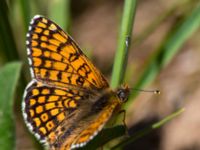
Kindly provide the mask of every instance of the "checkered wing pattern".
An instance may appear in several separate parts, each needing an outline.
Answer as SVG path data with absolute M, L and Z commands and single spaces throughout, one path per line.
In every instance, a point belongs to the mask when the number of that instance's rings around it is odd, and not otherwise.
M 50 149 L 62 150 L 68 150 L 75 147 L 79 147 L 84 145 L 96 135 L 98 131 L 102 129 L 103 125 L 107 122 L 118 103 L 117 101 L 108 102 L 114 94 L 109 92 L 104 92 L 110 87 L 103 76 L 94 66 L 82 52 L 80 49 L 70 36 L 65 33 L 58 25 L 42 16 L 36 16 L 32 19 L 27 36 L 27 47 L 28 57 L 32 79 L 26 88 L 24 93 L 23 110 L 23 115 L 27 125 L 39 140 L 49 145 Z M 111 95 L 105 98 L 102 94 Z
M 65 120 L 69 120 L 77 109 L 80 100 L 86 99 L 86 93 L 80 90 L 74 89 L 65 88 L 61 88 L 53 86 L 46 85 L 42 83 L 35 80 L 32 80 L 27 87 L 26 90 L 24 97 L 24 116 L 30 129 L 36 136 L 39 140 L 46 142 L 46 137 L 52 138 L 48 136 L 52 132 Z
M 27 34 L 27 43 L 28 58 L 31 71 L 32 78 L 35 78 L 40 81 L 46 82 L 53 85 L 60 86 L 72 85 L 73 86 L 79 86 L 87 88 L 95 88 L 99 89 L 103 88 L 108 87 L 108 83 L 103 76 L 94 66 L 90 61 L 82 52 L 75 42 L 73 41 L 71 37 L 64 32 L 60 27 L 51 21 L 45 18 L 40 16 L 33 17 L 33 19 L 29 28 L 29 32 Z

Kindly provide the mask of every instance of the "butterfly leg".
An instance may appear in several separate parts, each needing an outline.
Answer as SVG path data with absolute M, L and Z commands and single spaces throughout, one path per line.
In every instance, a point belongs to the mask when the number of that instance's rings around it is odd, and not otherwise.
M 123 123 L 123 124 L 125 128 L 125 133 L 128 137 L 129 136 L 128 129 L 128 127 L 127 127 L 125 119 L 126 119 L 126 110 L 122 109 L 124 110 L 120 110 L 119 113 L 119 114 L 123 114 L 123 121 L 122 119 Z

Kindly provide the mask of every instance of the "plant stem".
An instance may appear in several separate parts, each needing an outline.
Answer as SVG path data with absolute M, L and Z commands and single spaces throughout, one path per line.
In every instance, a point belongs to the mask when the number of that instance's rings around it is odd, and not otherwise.
M 123 13 L 121 25 L 121 29 L 120 30 L 118 43 L 117 50 L 115 57 L 113 69 L 111 81 L 111 86 L 112 88 L 116 88 L 117 86 L 123 82 L 123 80 L 125 72 L 127 59 L 128 51 L 126 44 L 127 37 L 130 37 L 132 33 L 133 23 L 134 18 L 135 14 L 136 6 L 136 0 L 125 0 L 124 8 Z

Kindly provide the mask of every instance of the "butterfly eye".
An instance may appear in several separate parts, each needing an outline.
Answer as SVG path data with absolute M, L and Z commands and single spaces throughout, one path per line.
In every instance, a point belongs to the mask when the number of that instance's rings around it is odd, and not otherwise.
M 129 90 L 127 89 L 118 89 L 117 94 L 117 95 L 121 101 L 122 102 L 126 102 L 128 98 L 129 94 Z

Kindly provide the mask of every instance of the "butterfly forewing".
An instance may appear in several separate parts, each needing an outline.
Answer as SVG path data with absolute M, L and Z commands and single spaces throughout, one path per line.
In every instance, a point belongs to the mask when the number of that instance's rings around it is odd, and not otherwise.
M 108 87 L 108 83 L 103 76 L 94 66 L 82 52 L 75 42 L 73 41 L 71 37 L 64 32 L 60 27 L 51 21 L 45 18 L 40 16 L 33 17 L 29 30 L 27 34 L 27 38 L 28 58 L 32 77 L 50 84 L 54 84 L 58 86 L 67 86 L 65 85 L 79 86 L 89 88 L 95 88 L 99 89 L 103 88 Z

